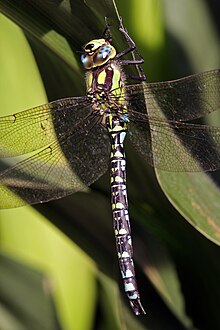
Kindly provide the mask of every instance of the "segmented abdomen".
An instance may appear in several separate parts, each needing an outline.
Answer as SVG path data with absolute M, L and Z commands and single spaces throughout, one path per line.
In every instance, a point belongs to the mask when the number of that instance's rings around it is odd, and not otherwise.
M 137 287 L 133 259 L 133 252 L 129 217 L 128 210 L 128 204 L 126 184 L 126 163 L 123 143 L 126 135 L 127 125 L 126 123 L 113 116 L 108 116 L 106 125 L 111 136 L 111 155 L 110 159 L 111 163 L 111 187 L 112 207 L 116 244 L 120 269 L 124 285 L 125 291 L 130 301 L 132 307 L 136 315 L 143 314 L 145 313 L 140 301 L 140 296 Z

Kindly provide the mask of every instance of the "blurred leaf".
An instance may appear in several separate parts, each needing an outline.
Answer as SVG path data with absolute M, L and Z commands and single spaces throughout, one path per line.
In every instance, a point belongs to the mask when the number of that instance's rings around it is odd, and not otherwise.
M 207 173 L 169 173 L 156 170 L 156 173 L 161 187 L 170 201 L 175 207 L 197 230 L 217 244 L 220 244 L 220 191 L 216 184 Z M 170 34 L 178 39 L 179 44 L 183 47 L 189 59 L 194 70 L 199 71 L 206 70 L 220 66 L 219 54 L 220 46 L 219 40 L 209 13 L 207 6 L 204 1 L 193 1 L 187 0 L 183 3 L 172 0 L 167 0 L 165 10 L 168 29 Z M 187 19 L 193 21 L 193 29 L 191 24 L 186 24 Z M 208 50 L 205 57 L 204 50 Z M 216 120 L 211 124 L 216 125 Z M 215 113 L 216 119 L 219 113 Z M 171 149 L 175 151 L 175 145 Z M 177 14 L 181 12 L 181 16 Z
M 96 326 L 96 329 L 111 330 L 111 329 L 118 330 L 122 329 L 133 330 L 137 329 L 141 330 L 148 329 L 148 327 L 143 327 L 139 321 L 146 316 L 141 316 L 137 318 L 135 315 L 130 313 L 130 307 L 125 306 L 120 299 L 120 293 L 118 287 L 114 281 L 110 279 L 100 272 L 98 278 L 99 285 L 100 291 L 99 289 L 100 309 L 102 313 L 103 317 L 104 318 L 100 318 L 99 322 Z
M 96 296 L 95 267 L 89 258 L 76 246 L 51 224 L 33 209 L 30 207 L 1 211 L 1 250 L 10 255 L 46 273 L 52 283 L 54 302 L 60 319 L 64 329 L 73 326 L 82 329 L 87 328 L 93 319 L 95 305 L 94 304 Z M 30 304 L 31 299 L 27 298 Z M 86 313 L 86 318 L 82 317 Z M 34 309 L 34 300 L 32 307 Z M 31 288 L 29 293 L 31 296 Z M 5 282 L 2 282 L 3 287 Z
M 58 313 L 64 325 L 71 328 L 73 324 L 82 329 L 90 324 L 93 318 L 94 310 L 90 307 L 94 305 L 95 293 L 95 285 L 94 272 L 88 259 L 81 257 L 77 248 L 75 251 L 75 246 L 68 247 L 64 238 L 51 228 L 36 221 L 41 215 L 37 215 L 35 210 L 30 208 L 17 209 L 1 211 L 1 248 L 14 257 L 24 260 L 28 263 L 41 270 L 46 266 L 53 275 L 53 279 L 56 283 L 55 288 L 55 298 Z M 0 66 L 3 68 L 0 81 L 1 86 L 0 93 L 0 98 L 3 103 L 3 108 L 1 105 L 1 114 L 11 113 L 17 111 L 42 103 L 46 103 L 46 96 L 38 70 L 33 55 L 25 37 L 21 30 L 13 23 L 1 15 L 0 19 L 1 23 L 0 33 L 3 50 L 0 55 Z M 35 306 L 35 299 L 26 298 L 26 294 L 24 290 L 20 295 L 34 310 Z M 74 301 L 77 307 L 80 305 L 80 312 L 75 313 Z M 28 323 L 28 312 L 26 316 L 25 311 L 23 317 Z M 11 313 L 17 315 L 16 306 Z M 2 286 L 8 288 L 5 284 L 4 278 L 2 281 Z M 83 318 L 85 311 L 87 309 L 87 317 Z M 75 268 L 78 262 L 81 267 Z M 14 297 L 16 301 L 16 296 L 11 296 L 12 302 Z M 33 320 L 32 326 L 34 330 L 35 324 Z M 29 293 L 31 296 L 32 292 L 30 287 Z M 3 326 L 0 319 L 0 327 Z M 16 280 L 14 285 L 16 288 Z
M 174 261 L 167 248 L 163 245 L 151 234 L 146 229 L 145 236 L 145 242 L 138 238 L 135 238 L 134 244 L 139 253 L 136 257 L 136 259 L 141 268 L 159 293 L 166 304 L 181 323 L 188 329 L 196 329 L 192 326 L 192 322 L 185 312 L 185 299 L 181 289 L 180 281 L 176 270 Z M 144 224 L 147 216 L 149 223 L 157 221 L 154 215 L 146 211 L 140 204 L 138 210 L 134 211 L 132 206 L 131 213 L 135 212 L 135 218 L 137 218 Z
M 191 65 L 192 70 L 196 72 L 205 71 L 218 68 L 220 64 L 219 55 L 220 47 L 219 36 L 210 11 L 209 4 L 216 1 L 193 0 L 195 1 L 187 0 L 179 2 L 173 0 L 165 0 L 166 7 L 164 5 L 165 21 L 168 32 L 172 38 L 175 38 L 184 51 Z M 174 65 L 178 62 L 177 49 L 170 48 L 169 53 L 174 52 L 175 60 Z M 180 75 L 186 74 L 183 70 Z M 187 21 L 194 24 L 186 24 Z M 181 64 L 180 62 L 179 68 L 181 69 Z M 185 70 L 184 64 L 182 69 Z M 191 71 L 187 72 L 191 74 Z
M 166 195 L 179 212 L 199 231 L 218 245 L 220 244 L 220 220 L 219 216 L 220 212 L 220 192 L 216 185 L 207 174 L 199 173 L 170 173 L 159 171 L 157 171 L 157 176 L 161 186 Z
M 4 16 L 5 15 L 0 14 L 0 36 L 1 42 L 0 63 L 1 69 L 0 84 L 1 116 L 15 112 L 17 112 L 29 107 L 32 107 L 40 103 L 46 103 L 47 99 L 46 95 L 39 72 L 30 47 L 25 37 L 19 28 Z
M 1 329 L 14 329 L 18 330 L 31 329 L 36 330 L 41 329 L 50 330 L 61 329 L 57 320 L 52 297 L 51 283 L 49 281 L 44 275 L 20 263 L 19 263 L 2 255 L 0 257 L 0 306 L 0 325 Z

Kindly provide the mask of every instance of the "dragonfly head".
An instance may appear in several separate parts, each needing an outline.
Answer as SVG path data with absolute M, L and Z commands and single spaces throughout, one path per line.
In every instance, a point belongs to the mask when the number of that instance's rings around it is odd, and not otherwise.
M 109 60 L 114 58 L 116 56 L 116 52 L 115 48 L 111 45 L 109 41 L 104 39 L 95 39 L 86 44 L 83 48 L 84 52 L 81 57 L 81 61 L 83 65 L 86 69 L 91 69 L 96 67 L 101 66 L 108 62 Z

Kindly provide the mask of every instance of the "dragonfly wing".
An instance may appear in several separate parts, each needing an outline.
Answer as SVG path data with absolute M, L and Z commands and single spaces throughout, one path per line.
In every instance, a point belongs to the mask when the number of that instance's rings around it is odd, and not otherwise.
M 73 97 L 55 101 L 39 106 L 8 116 L 0 117 L 0 158 L 9 157 L 24 154 L 38 149 L 50 144 L 54 139 L 55 141 L 57 135 L 70 130 L 91 111 L 89 102 L 86 97 Z
M 204 125 L 199 125 L 174 121 L 169 121 L 149 120 L 145 115 L 137 114 L 134 123 L 131 119 L 130 131 L 129 133 L 131 141 L 147 162 L 159 169 L 167 171 L 178 172 L 214 171 L 220 168 L 220 127 L 216 127 Z
M 196 119 L 212 112 L 220 109 L 220 70 L 218 69 L 185 77 L 177 80 L 154 83 L 149 83 L 125 86 L 126 96 L 129 108 L 142 113 L 145 108 L 145 102 L 147 105 L 149 118 L 156 119 L 161 118 L 161 114 L 169 120 L 184 121 Z
M 155 166 L 154 163 L 152 148 L 151 139 L 150 129 L 148 121 L 139 122 L 135 120 L 130 120 L 129 124 L 128 125 L 128 136 L 130 141 L 141 156 L 146 162 L 152 166 Z
M 171 122 L 166 125 L 161 125 L 161 123 L 154 122 L 150 122 L 152 147 L 153 155 L 155 166 L 164 170 L 183 172 L 214 171 L 220 168 L 220 128 L 203 125 L 199 125 L 177 122 Z
M 63 135 L 59 142 L 56 140 L 47 147 L 36 154 L 1 173 L 0 178 L 0 208 L 8 208 L 21 206 L 27 204 L 34 204 L 60 198 L 80 190 L 92 183 L 96 180 L 107 170 L 109 161 L 109 150 L 110 148 L 109 139 L 105 129 L 99 122 L 101 118 L 97 117 L 96 119 L 91 115 L 85 121 L 82 130 L 78 130 L 70 134 Z M 20 197 L 13 195 L 17 193 Z

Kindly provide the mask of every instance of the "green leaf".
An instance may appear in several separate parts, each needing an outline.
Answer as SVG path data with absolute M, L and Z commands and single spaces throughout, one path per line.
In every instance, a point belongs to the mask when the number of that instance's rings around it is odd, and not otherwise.
M 217 244 L 220 245 L 220 220 L 219 216 L 220 212 L 220 193 L 219 189 L 211 178 L 207 175 L 203 173 L 173 173 L 157 171 L 157 177 L 163 190 L 170 201 L 181 214 L 199 231 L 205 236 Z
M 156 170 L 157 178 L 164 192 L 169 200 L 180 213 L 200 232 L 209 239 L 219 245 L 220 243 L 220 191 L 212 178 L 208 174 L 202 173 L 169 173 Z M 219 44 L 216 31 L 206 6 L 203 2 L 186 0 L 184 3 L 178 2 L 173 6 L 173 1 L 168 1 L 166 8 L 168 28 L 173 35 L 184 48 L 194 70 L 198 71 L 206 70 L 220 66 L 219 57 Z M 193 30 L 191 24 L 186 23 L 187 18 L 193 20 Z M 219 114 L 215 114 L 215 120 L 211 123 L 216 126 L 216 121 Z M 175 153 L 175 146 L 171 146 L 174 153 Z M 205 49 L 207 51 L 204 57 Z M 180 16 L 177 15 L 181 12 Z
M 3 255 L 0 255 L 0 266 L 1 270 L 0 275 L 0 293 L 1 297 L 0 310 L 0 323 L 1 329 L 14 329 L 18 330 L 31 329 L 36 330 L 40 329 L 51 330 L 60 329 L 55 312 L 50 280 L 43 274 L 25 265 Z
M 50 223 L 46 224 L 46 220 L 31 207 L 0 211 L 1 240 L 0 244 L 5 253 L 27 264 L 32 266 L 40 272 L 46 273 L 53 285 L 53 298 L 57 308 L 57 312 L 64 326 L 69 328 L 74 327 L 82 329 L 89 327 L 93 319 L 95 294 L 95 272 L 90 260 L 75 246 L 53 228 Z M 1 43 L 3 50 L 0 55 L 0 65 L 2 69 L 0 79 L 0 88 L 1 114 L 11 113 L 43 103 L 47 101 L 43 84 L 31 49 L 21 29 L 1 14 L 0 19 L 1 26 L 0 31 Z M 1 329 L 6 324 L 10 324 L 9 330 L 16 324 L 15 329 L 49 329 L 49 325 L 45 325 L 51 317 L 48 309 L 42 303 L 43 313 L 38 308 L 41 303 L 35 300 L 35 283 L 32 282 L 32 278 L 23 276 L 25 281 L 30 283 L 28 290 L 20 285 L 16 276 L 11 277 L 10 286 L 7 281 L 9 277 L 0 277 L 0 286 L 5 289 L 11 307 L 7 311 L 5 306 L 2 306 L 2 316 L 0 320 Z M 22 313 L 22 323 L 19 314 L 23 304 L 24 306 Z M 34 313 L 38 313 L 38 318 L 34 319 Z M 87 318 L 82 317 L 87 311 Z M 56 329 L 53 322 L 51 329 Z M 3 266 L 1 265 L 1 272 L 3 276 Z
M 0 21 L 1 25 L 0 32 L 1 45 L 0 60 L 1 70 L 0 89 L 1 111 L 1 116 L 22 110 L 26 108 L 32 107 L 40 103 L 46 103 L 47 99 L 42 80 L 30 47 L 24 35 L 21 31 L 19 27 L 6 18 L 4 15 L 0 14 Z

